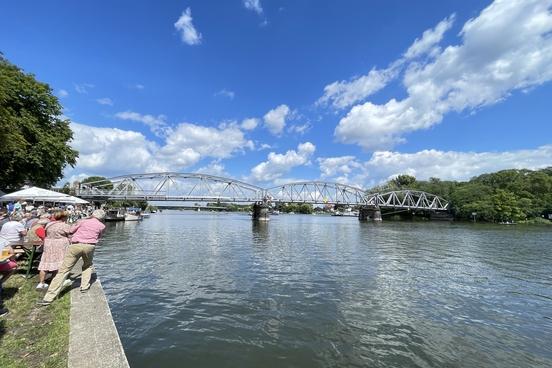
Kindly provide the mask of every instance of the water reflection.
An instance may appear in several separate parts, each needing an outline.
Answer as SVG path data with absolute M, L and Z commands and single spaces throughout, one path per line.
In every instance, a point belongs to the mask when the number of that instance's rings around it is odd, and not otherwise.
M 132 367 L 178 367 L 183 365 L 206 367 L 287 367 L 380 366 L 459 367 L 488 366 L 507 367 L 552 365 L 552 350 L 547 342 L 552 333 L 551 301 L 552 269 L 551 229 L 519 229 L 513 230 L 490 226 L 474 226 L 428 223 L 360 223 L 355 219 L 314 216 L 277 216 L 268 223 L 255 223 L 245 214 L 201 214 L 183 211 L 166 211 L 140 223 L 112 225 L 97 253 L 97 266 Z

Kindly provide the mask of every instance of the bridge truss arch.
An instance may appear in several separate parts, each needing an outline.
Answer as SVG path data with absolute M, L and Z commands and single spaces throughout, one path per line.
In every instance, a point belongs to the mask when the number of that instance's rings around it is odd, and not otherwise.
M 337 204 L 377 208 L 414 209 L 444 211 L 448 209 L 448 202 L 437 196 L 426 192 L 411 190 L 389 191 L 391 192 L 369 194 L 363 189 L 344 184 L 319 181 L 309 181 L 290 183 L 266 189 L 238 180 L 212 175 L 197 173 L 182 173 L 167 172 L 161 173 L 132 174 L 114 177 L 99 181 L 80 184 L 77 195 L 83 198 L 91 200 L 137 200 L 162 201 L 230 202 L 237 203 L 267 202 L 280 203 Z
M 233 179 L 212 175 L 196 173 L 172 173 L 165 173 L 133 174 L 109 178 L 105 180 L 80 184 L 79 195 L 84 198 L 110 199 L 115 200 L 119 199 L 165 201 L 208 201 L 231 202 L 255 202 L 263 199 L 264 193 L 263 188 Z
M 286 202 L 316 204 L 345 204 L 354 206 L 367 204 L 366 199 L 365 191 L 359 188 L 347 185 L 337 183 L 317 181 L 300 182 L 290 183 L 267 189 L 267 196 L 274 202 Z
M 410 209 L 433 210 L 443 211 L 447 210 L 449 205 L 447 201 L 436 195 L 421 191 L 411 190 L 401 190 L 397 191 L 392 191 L 384 193 L 380 193 L 368 194 L 366 197 L 367 205 L 371 207 L 401 209 Z

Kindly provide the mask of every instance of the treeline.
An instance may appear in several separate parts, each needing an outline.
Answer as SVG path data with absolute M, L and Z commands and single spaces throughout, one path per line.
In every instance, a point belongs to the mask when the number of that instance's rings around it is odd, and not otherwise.
M 409 175 L 401 175 L 382 186 L 372 189 L 371 192 L 406 189 L 415 189 L 438 195 L 448 200 L 450 204 L 450 212 L 458 219 L 473 219 L 474 213 L 477 220 L 493 222 L 518 221 L 547 218 L 552 212 L 552 166 L 548 168 L 534 171 L 525 169 L 519 170 L 505 170 L 478 176 L 466 182 L 448 181 L 432 178 L 426 181 L 420 181 Z

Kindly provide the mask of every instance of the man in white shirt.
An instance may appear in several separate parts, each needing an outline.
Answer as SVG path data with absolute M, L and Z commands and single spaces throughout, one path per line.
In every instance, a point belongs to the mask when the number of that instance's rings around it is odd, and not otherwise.
M 22 216 L 18 214 L 11 215 L 9 221 L 3 225 L 0 231 L 0 250 L 6 246 L 11 242 L 16 242 L 21 241 L 22 237 L 26 235 L 26 230 L 22 222 Z

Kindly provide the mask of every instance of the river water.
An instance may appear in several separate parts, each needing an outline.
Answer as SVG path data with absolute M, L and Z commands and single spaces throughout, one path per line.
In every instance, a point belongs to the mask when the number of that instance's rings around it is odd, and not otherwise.
M 248 216 L 243 214 L 165 211 L 141 222 L 110 224 L 96 254 L 95 262 L 131 367 L 552 367 L 552 229 L 548 227 L 499 226 L 426 222 L 405 222 L 361 223 L 355 218 L 306 215 L 274 215 L 268 224 L 254 224 Z

